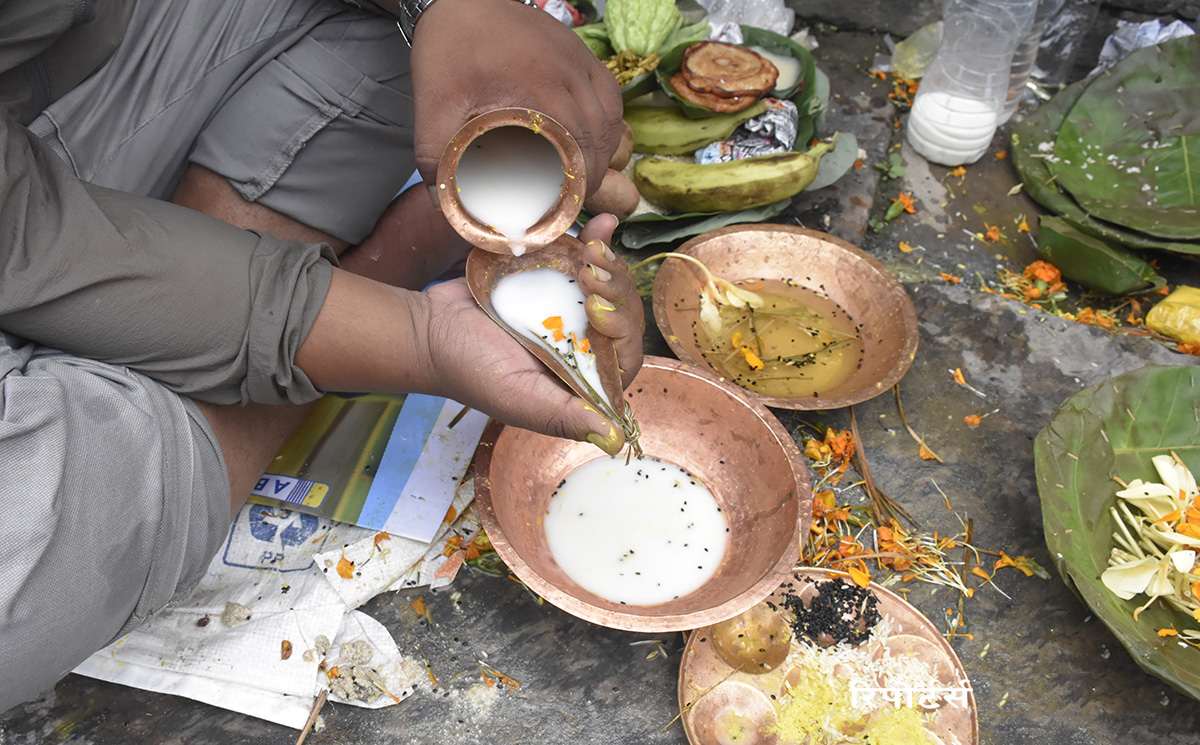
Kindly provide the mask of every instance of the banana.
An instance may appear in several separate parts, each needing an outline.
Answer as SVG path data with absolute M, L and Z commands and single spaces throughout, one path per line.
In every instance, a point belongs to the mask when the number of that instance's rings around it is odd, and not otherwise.
M 795 195 L 812 183 L 816 176 L 821 157 L 834 149 L 834 142 L 822 142 L 803 152 L 793 152 L 759 156 L 715 164 L 682 163 L 662 158 L 650 157 L 640 159 L 634 166 L 634 180 L 643 198 L 660 207 L 681 212 L 714 212 L 735 211 L 769 204 Z
M 630 106 L 625 108 L 624 118 L 634 132 L 634 152 L 663 155 L 674 155 L 690 153 L 712 142 L 725 139 L 743 122 L 766 111 L 767 105 L 762 101 L 758 101 L 749 107 L 738 112 L 697 119 L 688 118 L 673 107 L 649 106 Z

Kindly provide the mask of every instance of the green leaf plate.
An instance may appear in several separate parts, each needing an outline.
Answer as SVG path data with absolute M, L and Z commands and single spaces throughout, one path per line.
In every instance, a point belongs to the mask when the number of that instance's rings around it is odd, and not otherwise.
M 631 218 L 621 223 L 617 239 L 622 247 L 629 249 L 640 249 L 652 244 L 667 243 L 697 235 L 733 224 L 763 222 L 779 214 L 791 204 L 792 198 L 755 208 L 733 212 L 705 213 L 684 213 L 665 215 L 646 213 Z
M 1068 86 L 1032 112 L 1014 128 L 1011 140 L 1012 163 L 1028 195 L 1048 210 L 1072 222 L 1085 232 L 1103 240 L 1139 250 L 1162 250 L 1185 254 L 1200 254 L 1200 242 L 1172 241 L 1141 233 L 1089 215 L 1066 193 L 1057 186 L 1057 180 L 1048 163 L 1058 131 L 1067 113 L 1079 98 L 1089 81 L 1079 81 Z
M 1195 116 L 1200 106 L 1200 36 L 1188 36 L 1135 51 L 1089 83 L 1065 117 L 1057 135 L 1050 170 L 1058 177 L 1057 182 L 1087 213 L 1144 233 L 1168 239 L 1200 239 L 1200 117 Z
M 1035 467 L 1046 541 L 1061 578 L 1113 633 L 1142 668 L 1187 695 L 1200 700 L 1200 651 L 1169 637 L 1158 637 L 1157 629 L 1197 627 L 1192 619 L 1158 601 L 1133 620 L 1133 611 L 1147 600 L 1143 595 L 1125 602 L 1111 593 L 1100 580 L 1113 544 L 1112 534 L 1116 527 L 1108 509 L 1115 504 L 1118 485 L 1113 479 L 1159 481 L 1150 459 L 1155 455 L 1176 452 L 1194 473 L 1200 473 L 1200 366 L 1148 366 L 1083 390 L 1069 397 L 1034 441 Z

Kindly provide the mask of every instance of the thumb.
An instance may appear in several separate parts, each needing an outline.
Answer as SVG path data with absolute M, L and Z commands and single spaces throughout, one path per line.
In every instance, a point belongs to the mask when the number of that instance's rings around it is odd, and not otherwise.
M 618 455 L 626 443 L 622 429 L 618 427 L 591 404 L 578 397 L 573 397 L 568 405 L 563 409 L 560 419 L 560 424 L 565 437 L 579 441 L 586 441 L 595 445 L 609 455 Z

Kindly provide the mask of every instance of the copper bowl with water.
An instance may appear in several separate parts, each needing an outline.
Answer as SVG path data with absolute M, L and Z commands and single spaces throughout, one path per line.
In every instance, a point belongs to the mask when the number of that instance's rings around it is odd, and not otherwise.
M 760 401 L 771 407 L 798 410 L 822 410 L 848 406 L 880 395 L 902 379 L 915 357 L 918 339 L 916 312 L 906 291 L 881 262 L 851 244 L 826 233 L 783 224 L 744 224 L 725 227 L 697 236 L 675 250 L 700 260 L 715 276 L 731 282 L 775 280 L 791 283 L 798 290 L 824 294 L 846 313 L 859 328 L 862 351 L 861 363 L 837 384 L 809 396 L 773 396 L 754 392 Z M 680 358 L 712 370 L 702 351 L 695 327 L 699 318 L 698 298 L 706 280 L 702 272 L 685 261 L 664 259 L 654 281 L 653 312 L 657 324 L 670 348 Z
M 677 599 L 654 605 L 626 605 L 605 599 L 580 587 L 564 573 L 549 549 L 544 527 L 547 505 L 557 485 L 574 469 L 605 455 L 593 445 L 543 435 L 493 423 L 485 433 L 476 457 L 476 507 L 491 543 L 515 575 L 539 596 L 574 616 L 606 627 L 639 632 L 660 632 L 693 629 L 737 616 L 766 598 L 791 571 L 799 557 L 799 540 L 808 531 L 812 499 L 806 466 L 791 436 L 767 409 L 746 392 L 694 367 L 668 358 L 648 357 L 626 394 L 641 427 L 641 443 L 647 455 L 680 466 L 701 479 L 720 506 L 730 528 L 728 549 L 715 574 L 700 588 Z

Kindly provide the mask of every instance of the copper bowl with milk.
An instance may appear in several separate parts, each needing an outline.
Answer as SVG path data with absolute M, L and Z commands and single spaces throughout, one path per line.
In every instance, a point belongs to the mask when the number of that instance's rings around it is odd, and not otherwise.
M 469 120 L 451 139 L 439 160 L 435 190 L 437 204 L 452 227 L 473 246 L 493 253 L 519 255 L 548 246 L 565 233 L 581 212 L 587 184 L 586 164 L 581 148 L 564 126 L 542 112 L 521 108 L 502 108 L 485 112 Z
M 636 632 L 662 632 L 692 629 L 729 619 L 750 609 L 773 592 L 798 562 L 800 541 L 810 525 L 812 496 L 806 467 L 795 442 L 770 411 L 747 392 L 695 366 L 667 358 L 649 357 L 625 393 L 640 423 L 644 459 L 612 458 L 591 445 L 492 423 L 476 455 L 476 506 L 490 541 L 514 574 L 539 596 L 572 615 L 602 626 Z

